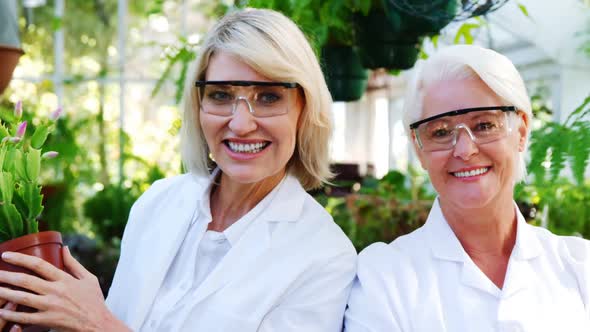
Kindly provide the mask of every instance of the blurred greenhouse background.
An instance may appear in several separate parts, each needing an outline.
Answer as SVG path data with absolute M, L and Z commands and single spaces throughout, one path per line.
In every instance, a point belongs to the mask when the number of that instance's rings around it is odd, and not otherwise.
M 458 43 L 473 43 L 492 48 L 508 56 L 523 74 L 533 102 L 536 119 L 530 147 L 528 180 L 516 189 L 517 202 L 530 222 L 547 227 L 557 233 L 590 237 L 590 180 L 587 173 L 590 145 L 590 2 L 586 0 L 430 0 L 152 0 L 0 0 L 0 74 L 10 79 L 11 65 L 23 50 L 8 86 L 0 96 L 1 112 L 11 112 L 16 102 L 22 99 L 26 116 L 48 114 L 60 106 L 65 113 L 48 142 L 47 150 L 57 150 L 61 155 L 45 164 L 43 187 L 45 206 L 40 223 L 42 229 L 60 230 L 83 263 L 99 275 L 106 290 L 118 257 L 119 242 L 132 203 L 155 180 L 182 172 L 178 146 L 180 88 L 186 75 L 187 63 L 195 57 L 201 37 L 216 19 L 232 8 L 248 6 L 274 8 L 293 18 L 309 36 L 318 52 L 335 102 L 332 111 L 336 128 L 331 149 L 336 177 L 335 185 L 313 193 L 360 249 L 374 241 L 389 241 L 422 225 L 435 195 L 424 172 L 419 168 L 401 122 L 404 88 L 417 58 L 425 58 L 436 49 Z M 401 56 L 381 63 L 370 56 L 379 53 L 373 44 L 391 44 Z M 378 21 L 370 16 L 384 18 L 380 25 L 366 23 Z

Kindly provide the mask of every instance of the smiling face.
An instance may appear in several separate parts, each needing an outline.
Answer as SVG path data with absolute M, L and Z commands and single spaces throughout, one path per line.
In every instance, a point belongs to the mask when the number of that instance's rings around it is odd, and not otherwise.
M 426 152 L 417 148 L 418 156 L 422 165 L 428 172 L 432 183 L 440 197 L 441 204 L 450 204 L 464 208 L 479 208 L 487 206 L 495 201 L 504 202 L 512 199 L 514 183 L 519 157 L 519 151 L 523 151 L 526 143 L 526 121 L 520 121 L 518 127 L 512 129 L 510 133 L 505 137 L 495 141 L 483 144 L 475 144 L 464 129 L 460 129 L 455 147 L 450 150 Z M 466 108 L 504 105 L 501 99 L 482 81 L 478 78 L 436 82 L 424 90 L 422 119 L 446 112 Z
M 250 113 L 247 102 L 239 100 L 233 115 L 223 116 L 212 114 L 199 110 L 200 114 L 199 119 L 209 150 L 223 174 L 233 181 L 245 184 L 251 184 L 260 182 L 272 177 L 284 174 L 287 164 L 294 152 L 299 119 L 302 109 L 302 103 L 299 98 L 292 98 L 287 113 L 268 117 L 256 117 Z M 259 81 L 272 82 L 267 78 L 260 75 L 249 66 L 232 55 L 222 52 L 216 52 L 210 59 L 205 79 L 209 81 Z M 254 111 L 256 113 L 256 105 L 252 104 Z

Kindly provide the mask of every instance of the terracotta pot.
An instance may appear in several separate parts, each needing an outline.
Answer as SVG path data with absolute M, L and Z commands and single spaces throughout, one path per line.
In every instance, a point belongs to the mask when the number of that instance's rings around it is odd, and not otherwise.
M 46 231 L 27 235 L 1 243 L 0 244 L 0 255 L 6 251 L 12 251 L 34 256 L 41 258 L 64 271 L 63 261 L 61 250 L 63 245 L 61 233 L 52 231 Z M 24 273 L 34 275 L 32 271 L 16 266 L 12 265 L 0 260 L 0 270 L 7 271 Z M 23 332 L 36 332 L 47 331 L 50 329 L 40 326 L 23 326 Z M 19 305 L 16 311 L 27 312 L 34 312 L 35 310 L 29 307 Z M 12 325 L 8 323 L 2 331 L 8 332 Z M 18 289 L 17 287 L 9 286 L 5 284 L 0 284 L 0 286 L 14 289 Z
M 15 47 L 4 45 L 0 45 L 0 63 L 2 64 L 0 67 L 0 94 L 2 94 L 8 85 L 12 78 L 13 71 L 18 63 L 19 59 L 24 53 L 21 49 Z

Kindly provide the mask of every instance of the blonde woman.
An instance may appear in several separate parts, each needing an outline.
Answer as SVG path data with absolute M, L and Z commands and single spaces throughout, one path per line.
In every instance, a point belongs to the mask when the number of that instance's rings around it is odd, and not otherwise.
M 318 62 L 307 40 L 294 23 L 281 14 L 267 10 L 243 10 L 229 14 L 218 22 L 207 35 L 186 83 L 183 125 L 181 132 L 182 157 L 189 173 L 156 182 L 134 205 L 123 237 L 119 264 L 106 303 L 102 299 L 96 280 L 64 250 L 64 259 L 73 275 L 61 272 L 34 258 L 15 254 L 2 257 L 7 261 L 36 271 L 47 280 L 16 274 L 0 274 L 0 281 L 33 290 L 37 295 L 0 288 L 0 298 L 40 309 L 36 314 L 0 310 L 0 318 L 20 323 L 34 323 L 68 331 L 278 331 L 341 332 L 343 314 L 356 269 L 356 253 L 349 240 L 328 214 L 306 191 L 319 186 L 331 175 L 329 169 L 328 142 L 331 133 L 330 110 L 331 100 Z

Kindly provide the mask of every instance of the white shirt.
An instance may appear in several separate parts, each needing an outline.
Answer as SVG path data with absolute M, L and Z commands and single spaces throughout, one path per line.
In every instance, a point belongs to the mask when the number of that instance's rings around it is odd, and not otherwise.
M 190 305 L 190 297 L 229 251 L 238 241 L 253 219 L 266 208 L 276 193 L 276 187 L 251 210 L 222 232 L 206 230 L 212 219 L 210 208 L 210 195 L 212 187 L 212 181 L 208 188 L 203 194 L 199 208 L 200 212 L 192 222 L 181 246 L 157 294 L 158 301 L 154 302 L 149 317 L 142 327 L 142 331 L 179 331 L 183 309 Z M 217 172 L 213 173 L 211 179 L 216 178 Z
M 425 225 L 412 233 L 397 239 L 388 245 L 381 243 L 374 244 L 363 250 L 359 256 L 357 278 L 354 283 L 345 317 L 345 332 L 415 332 L 419 331 L 454 332 L 468 331 L 483 332 L 523 331 L 540 332 L 575 332 L 590 331 L 590 241 L 579 238 L 557 236 L 544 229 L 527 224 L 518 211 L 517 238 L 509 262 L 503 288 L 499 289 L 474 263 L 466 253 L 444 217 L 436 199 Z
M 234 243 L 232 232 L 223 232 L 231 247 L 201 282 L 200 272 L 175 261 L 190 264 L 190 259 L 175 259 L 186 252 L 193 254 L 201 249 L 185 249 L 185 243 L 187 236 L 203 238 L 210 215 L 206 198 L 211 179 L 187 174 L 155 182 L 133 206 L 121 243 L 121 254 L 113 282 L 107 298 L 107 304 L 111 311 L 133 331 L 224 332 L 230 331 L 249 332 L 341 332 L 344 311 L 356 269 L 356 251 L 346 236 L 323 207 L 307 194 L 295 177 L 289 174 L 275 189 L 268 205 L 247 222 L 243 218 L 225 231 L 233 231 L 235 226 L 245 225 Z M 197 280 L 190 291 L 177 290 L 169 280 L 184 280 L 192 277 Z M 183 303 L 169 310 L 160 307 L 160 301 Z M 176 268 L 189 270 L 177 275 Z M 156 323 L 150 326 L 152 318 Z

